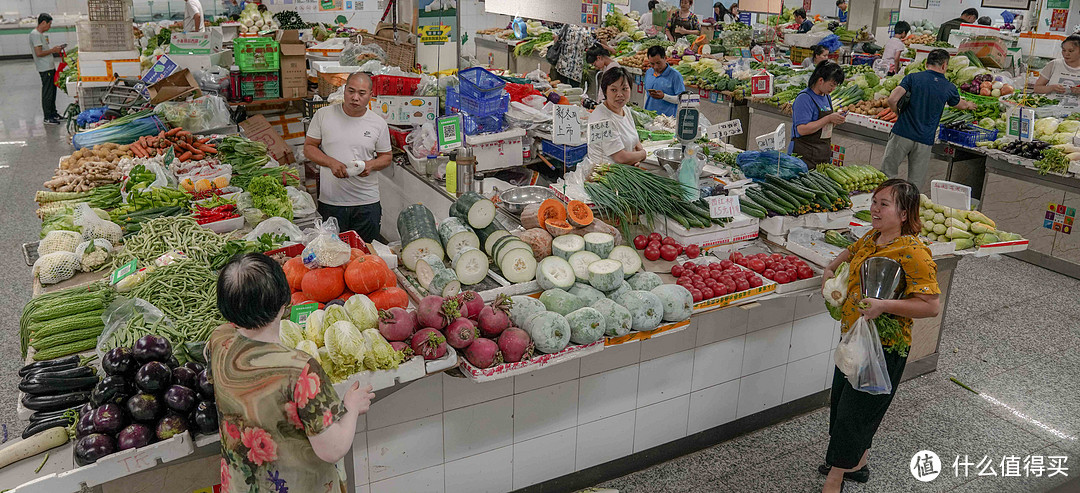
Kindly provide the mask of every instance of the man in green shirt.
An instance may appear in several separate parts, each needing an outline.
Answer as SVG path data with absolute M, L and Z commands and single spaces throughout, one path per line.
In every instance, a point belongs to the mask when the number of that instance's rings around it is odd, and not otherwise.
M 55 47 L 50 47 L 48 37 L 45 33 L 51 28 L 52 18 L 48 13 L 41 13 L 38 18 L 38 26 L 30 32 L 29 37 L 32 57 L 36 68 L 41 78 L 42 87 L 41 98 L 44 120 L 45 124 L 60 124 L 60 116 L 55 108 L 56 93 L 56 87 L 54 83 L 55 68 L 53 55 L 62 52 L 66 45 L 65 43 Z
M 937 41 L 941 41 L 948 42 L 949 37 L 952 30 L 957 29 L 964 23 L 970 24 L 975 22 L 978 17 L 978 10 L 974 8 L 969 8 L 964 10 L 959 18 L 954 19 L 944 22 L 939 28 L 937 39 Z

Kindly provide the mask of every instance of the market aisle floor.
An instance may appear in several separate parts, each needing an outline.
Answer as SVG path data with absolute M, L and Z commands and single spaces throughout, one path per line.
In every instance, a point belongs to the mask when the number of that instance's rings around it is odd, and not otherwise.
M 963 259 L 957 268 L 944 328 L 938 371 L 902 384 L 875 438 L 869 458 L 871 481 L 864 485 L 846 481 L 845 492 L 1043 492 L 1080 476 L 1080 346 L 1080 308 L 1073 294 L 1080 286 L 1078 281 L 1011 258 Z M 739 438 L 602 484 L 623 492 L 818 492 L 825 480 L 817 471 L 828 445 L 828 408 L 824 408 Z M 1003 456 L 1023 457 L 1067 455 L 1068 477 L 1001 477 Z M 919 483 L 908 470 L 910 459 L 920 450 L 931 450 L 940 456 L 944 470 L 932 483 Z M 958 455 L 973 463 L 968 477 L 955 477 L 952 464 Z M 997 476 L 980 477 L 978 463 L 987 455 Z M 982 394 L 974 394 L 949 381 L 953 376 Z
M 40 79 L 31 60 L 0 61 L 0 196 L 6 197 L 0 204 L 0 249 L 6 254 L 0 257 L 0 305 L 0 320 L 6 320 L 0 340 L 0 429 L 0 439 L 11 439 L 21 433 L 23 425 L 15 416 L 18 380 L 16 372 L 21 365 L 17 323 L 22 307 L 31 295 L 31 268 L 23 261 L 22 244 L 37 239 L 40 229 L 40 222 L 35 215 L 34 191 L 42 189 L 42 183 L 51 178 L 59 158 L 72 152 L 67 132 L 62 125 L 43 125 L 40 103 Z M 57 109 L 62 113 L 72 99 L 58 90 Z

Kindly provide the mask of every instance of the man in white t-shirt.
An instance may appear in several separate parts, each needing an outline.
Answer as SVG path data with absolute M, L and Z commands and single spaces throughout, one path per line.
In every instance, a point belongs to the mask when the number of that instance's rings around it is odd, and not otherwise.
M 381 221 L 381 210 L 377 172 L 391 165 L 391 143 L 387 124 L 383 118 L 368 110 L 372 86 L 371 78 L 366 74 L 357 72 L 350 75 L 346 82 L 343 103 L 327 106 L 318 110 L 310 122 L 304 147 L 304 155 L 320 167 L 320 188 L 318 209 L 322 218 L 336 217 L 340 231 L 354 230 L 366 241 L 370 242 L 379 236 Z
M 199 32 L 203 31 L 204 22 L 203 9 L 200 0 L 185 0 L 185 13 L 183 25 L 185 32 Z
M 41 102 L 43 111 L 44 123 L 49 124 L 60 124 L 60 116 L 55 107 L 56 89 L 54 82 L 55 71 L 54 55 L 62 52 L 67 44 L 62 44 L 55 47 L 50 47 L 49 39 L 45 32 L 50 30 L 53 18 L 48 14 L 43 12 L 38 18 L 38 26 L 29 33 L 29 40 L 31 47 L 31 54 L 42 83 Z

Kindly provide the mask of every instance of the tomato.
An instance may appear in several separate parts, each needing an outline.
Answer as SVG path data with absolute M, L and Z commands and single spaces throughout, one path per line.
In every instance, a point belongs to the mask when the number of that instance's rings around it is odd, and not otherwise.
M 761 274 L 766 278 L 771 280 L 775 278 L 776 272 L 776 271 L 772 269 L 767 269 Z
M 719 297 L 720 296 L 724 296 L 729 293 L 728 289 L 727 289 L 726 285 L 720 284 L 714 290 L 714 294 Z
M 775 262 L 774 270 L 787 270 L 791 267 L 790 266 L 787 262 L 781 261 L 779 262 Z
M 661 234 L 655 232 L 648 235 L 648 239 L 650 243 L 654 241 L 659 242 L 664 238 Z
M 697 289 L 701 290 L 707 287 L 707 285 L 703 282 L 696 282 L 692 284 L 694 288 Z
M 790 255 L 785 256 L 785 260 L 786 260 L 791 263 L 799 262 L 800 260 L 798 256 L 792 255 L 788 254 Z
M 692 295 L 693 301 L 696 303 L 701 301 L 704 299 L 702 291 L 697 289 L 691 289 L 690 291 Z
M 748 264 L 748 260 L 745 258 L 741 258 L 735 262 L 739 265 L 745 266 Z
M 664 245 L 678 245 L 678 242 L 673 238 L 669 236 L 662 238 L 661 243 Z
M 739 291 L 744 291 L 748 289 L 749 289 L 749 284 L 747 280 L 743 279 L 739 279 L 736 283 L 736 290 Z
M 644 255 L 647 260 L 654 261 L 658 260 L 660 257 L 660 252 L 659 248 L 653 248 L 651 245 L 644 250 Z
M 800 260 L 796 262 L 793 264 L 797 267 L 795 268 L 804 267 L 808 267 L 808 266 L 804 261 Z
M 736 251 L 737 252 L 732 252 L 729 257 L 730 262 L 736 262 L 744 257 L 745 256 L 741 253 Z
M 761 272 L 765 270 L 766 266 L 764 262 L 760 259 L 756 259 L 748 263 L 749 268 L 757 272 Z
M 686 270 L 691 270 L 697 265 L 693 262 L 687 261 L 682 264 L 682 267 Z
M 786 271 L 791 281 L 792 282 L 793 282 L 798 279 L 797 272 L 794 268 L 791 268 Z
M 784 256 L 778 253 L 774 253 L 769 257 L 773 260 L 777 262 L 783 260 Z
M 721 268 L 725 268 L 725 269 L 733 266 L 734 264 L 735 263 L 730 260 L 722 260 L 719 264 Z
M 691 244 L 685 248 L 685 252 L 687 256 L 692 259 L 697 258 L 700 254 L 700 247 L 695 244 Z
M 748 281 L 750 288 L 755 288 L 759 287 L 763 285 L 763 282 L 760 277 L 755 276 Z
M 678 250 L 674 245 L 667 244 L 660 247 L 660 254 L 663 259 L 669 261 L 674 261 L 677 257 L 679 255 Z
M 722 284 L 717 281 L 713 279 L 707 279 L 705 282 L 706 286 L 710 288 L 715 290 L 715 288 Z
M 684 271 L 683 267 L 677 264 L 672 266 L 671 271 L 671 275 L 675 277 L 681 277 L 684 272 Z
M 801 267 L 797 269 L 798 279 L 809 279 L 813 277 L 813 271 L 808 267 Z
M 674 245 L 677 249 L 678 255 L 682 255 L 684 253 L 685 249 L 685 247 L 681 245 L 677 244 L 675 245 Z
M 728 293 L 733 293 L 737 291 L 737 283 L 733 281 L 724 284 L 726 288 Z
M 722 271 L 718 270 L 712 270 L 709 275 L 710 278 L 714 280 L 720 280 L 723 275 Z
M 645 249 L 648 244 L 648 238 L 644 235 L 639 235 L 634 238 L 633 243 L 636 249 L 641 250 Z
M 685 287 L 693 286 L 692 285 L 692 281 L 687 278 L 683 277 L 680 277 L 676 282 L 677 285 L 681 285 Z
M 715 297 L 714 291 L 710 288 L 709 287 L 705 287 L 705 288 L 700 291 L 702 291 L 703 299 L 710 299 L 714 297 Z
M 703 282 L 703 277 L 699 275 L 695 274 L 694 274 L 690 276 L 691 280 L 695 282 Z
M 654 248 L 658 250 L 662 246 L 660 242 L 661 241 L 654 240 L 650 240 L 647 246 L 647 248 Z
M 778 264 L 770 259 L 770 260 L 766 261 L 765 263 L 766 269 L 776 270 Z
M 773 280 L 781 284 L 785 284 L 791 282 L 791 279 L 787 272 L 781 271 L 782 272 L 777 272 L 776 276 Z
M 770 258 L 768 254 L 764 253 L 760 253 L 756 255 L 756 257 L 764 261 L 765 260 L 769 258 Z
M 718 280 L 718 281 L 723 284 L 728 284 L 729 282 L 733 282 L 733 278 L 729 275 L 725 274 L 723 276 L 722 274 Z

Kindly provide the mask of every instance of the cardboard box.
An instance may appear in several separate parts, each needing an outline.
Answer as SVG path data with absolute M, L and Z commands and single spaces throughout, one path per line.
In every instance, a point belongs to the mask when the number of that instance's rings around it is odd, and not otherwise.
M 383 117 L 388 123 L 397 125 L 433 123 L 438 115 L 438 97 L 390 96 L 380 96 L 371 98 L 368 108 Z
M 976 36 L 970 38 L 958 47 L 958 51 L 970 51 L 974 53 L 985 66 L 996 68 L 1005 68 L 1007 65 L 1007 48 L 1004 41 L 995 36 Z
M 248 139 L 265 143 L 271 155 L 276 160 L 281 164 L 292 164 L 295 160 L 292 151 L 278 132 L 273 128 L 268 120 L 262 115 L 256 115 L 240 123 L 241 128 Z
M 228 68 L 233 63 L 233 54 L 231 50 L 207 54 L 173 54 L 169 56 L 179 69 L 187 69 L 192 72 L 199 71 L 204 71 L 215 66 Z
M 188 97 L 201 97 L 202 93 L 193 75 L 186 69 L 182 69 L 169 76 L 151 85 L 147 88 L 150 98 L 150 102 L 155 105 L 161 102 L 167 101 L 179 98 L 184 99 Z
M 221 50 L 222 46 L 222 29 L 212 26 L 201 32 L 176 32 L 172 33 L 169 49 L 169 54 L 209 54 Z
M 140 56 L 137 50 L 102 52 L 80 52 L 78 59 L 78 72 L 81 80 L 88 82 L 110 82 L 117 76 L 124 77 L 138 77 L 142 74 Z
M 282 98 L 301 98 L 307 96 L 306 46 L 300 39 L 298 30 L 285 30 L 279 32 L 277 38 L 280 48 L 280 67 Z

